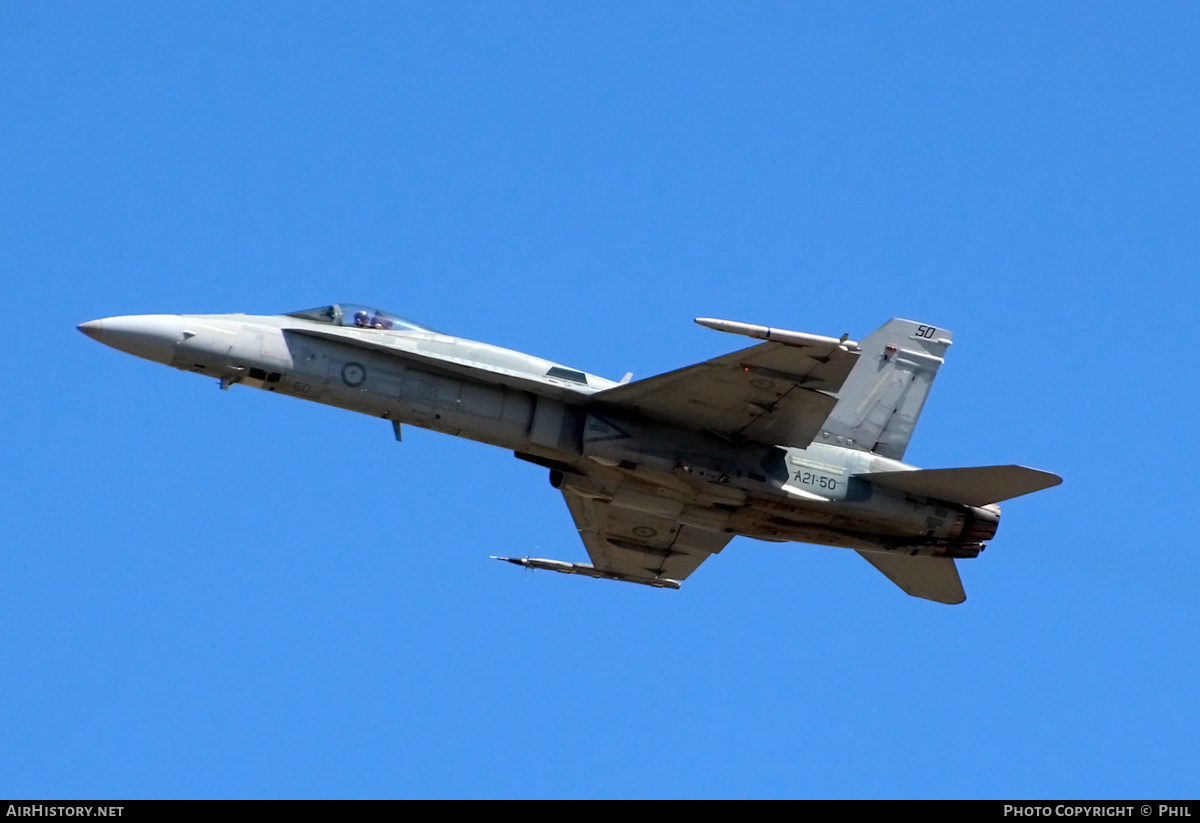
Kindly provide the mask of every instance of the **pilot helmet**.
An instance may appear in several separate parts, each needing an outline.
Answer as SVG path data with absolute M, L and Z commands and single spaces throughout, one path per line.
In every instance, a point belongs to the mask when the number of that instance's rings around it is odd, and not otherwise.
M 361 310 L 354 315 L 355 325 L 362 327 L 366 327 L 370 325 L 368 312 Z

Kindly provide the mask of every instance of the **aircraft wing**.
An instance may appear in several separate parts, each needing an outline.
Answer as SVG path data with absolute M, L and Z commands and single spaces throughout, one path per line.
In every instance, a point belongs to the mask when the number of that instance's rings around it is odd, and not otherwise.
M 803 343 L 768 342 L 657 376 L 607 389 L 592 395 L 592 401 L 637 411 L 649 417 L 690 429 L 707 430 L 730 439 L 745 439 L 769 445 L 806 446 L 814 439 L 838 400 L 833 395 L 840 389 L 859 356 L 857 352 L 838 346 L 838 341 Z
M 567 482 L 562 491 L 596 572 L 633 582 L 648 582 L 660 580 L 683 581 L 710 556 L 721 551 L 734 535 L 722 532 L 714 532 L 681 523 L 669 516 L 647 513 L 613 505 L 612 499 L 621 500 L 619 488 L 612 496 Z

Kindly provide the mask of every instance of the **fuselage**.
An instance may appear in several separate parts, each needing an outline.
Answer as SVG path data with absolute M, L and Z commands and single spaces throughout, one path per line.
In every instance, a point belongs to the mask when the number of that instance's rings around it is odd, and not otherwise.
M 773 541 L 802 541 L 876 552 L 973 558 L 996 531 L 1000 509 L 939 502 L 889 489 L 855 477 L 861 474 L 910 470 L 915 467 L 870 452 L 838 446 L 827 433 L 805 448 L 786 448 L 733 440 L 707 432 L 683 428 L 605 404 L 604 391 L 620 384 L 543 359 L 480 342 L 445 335 L 389 315 L 331 307 L 291 315 L 152 315 L 117 317 L 82 324 L 81 330 L 103 343 L 150 360 L 217 379 L 223 389 L 239 384 L 387 419 L 397 427 L 408 424 L 509 449 L 523 459 L 549 468 L 553 485 L 599 495 L 579 468 L 586 460 L 624 474 L 631 482 L 612 504 L 667 517 L 699 528 Z

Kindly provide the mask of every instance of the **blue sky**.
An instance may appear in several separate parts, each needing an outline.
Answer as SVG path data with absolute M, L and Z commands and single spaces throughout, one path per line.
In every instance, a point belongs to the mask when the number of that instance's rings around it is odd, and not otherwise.
M 1196 797 L 1200 752 L 1195 446 L 1200 179 L 1200 14 L 1194 4 L 760 3 L 4 3 L 0 9 L 0 263 L 9 311 L 0 459 L 0 797 Z M 610 377 L 651 375 L 732 350 L 738 340 L 694 326 L 692 317 L 713 316 L 859 339 L 894 315 L 952 328 L 957 337 L 906 457 L 924 467 L 1022 463 L 1062 474 L 1063 486 L 1008 503 L 998 536 L 979 559 L 960 563 L 969 601 L 953 608 L 908 598 L 850 551 L 736 540 L 675 592 L 514 569 L 488 554 L 585 559 L 565 507 L 540 470 L 499 450 L 414 429 L 397 445 L 386 422 L 184 374 L 97 346 L 75 324 L 121 313 L 283 312 L 336 301 L 371 303 L 447 331 L 536 354 Z

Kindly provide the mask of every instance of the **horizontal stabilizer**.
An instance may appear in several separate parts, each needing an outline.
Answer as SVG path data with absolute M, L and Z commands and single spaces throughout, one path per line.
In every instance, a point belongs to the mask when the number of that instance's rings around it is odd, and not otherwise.
M 914 556 L 860 551 L 859 554 L 904 591 L 915 597 L 952 605 L 964 602 L 966 597 L 956 566 L 953 559 L 942 557 Z
M 974 506 L 983 506 L 1059 485 L 1063 479 L 1051 473 L 1015 465 L 863 473 L 856 477 L 887 488 L 944 501 Z

